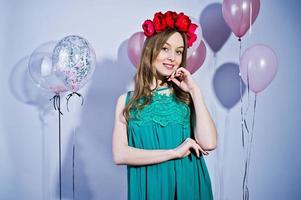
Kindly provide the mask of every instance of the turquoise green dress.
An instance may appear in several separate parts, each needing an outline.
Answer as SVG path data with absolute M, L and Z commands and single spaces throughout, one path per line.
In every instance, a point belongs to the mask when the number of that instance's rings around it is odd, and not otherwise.
M 128 200 L 212 200 L 213 198 L 210 178 L 203 155 L 199 158 L 193 154 L 180 159 L 175 159 L 156 164 L 141 166 L 127 166 L 128 190 Z M 128 121 L 127 131 L 128 137 L 128 145 L 136 148 L 145 149 L 172 149 L 180 145 L 185 139 L 189 137 L 193 138 L 190 123 L 190 109 L 188 105 L 177 100 L 173 93 L 168 95 L 160 93 L 158 88 L 153 94 L 151 103 L 141 110 L 133 109 L 130 110 L 130 116 L 133 116 Z M 131 97 L 132 92 L 127 93 L 126 104 Z

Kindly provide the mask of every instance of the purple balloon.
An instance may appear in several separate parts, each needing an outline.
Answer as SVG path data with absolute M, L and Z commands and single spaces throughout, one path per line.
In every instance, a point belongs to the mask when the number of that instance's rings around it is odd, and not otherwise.
M 229 109 L 233 107 L 239 102 L 240 98 L 240 85 L 239 68 L 238 64 L 234 63 L 225 63 L 219 67 L 216 71 L 213 78 L 213 86 L 215 94 L 217 98 L 224 108 Z M 242 84 L 242 95 L 244 94 L 245 90 L 245 86 L 246 85 Z
M 240 38 L 244 35 L 257 18 L 260 8 L 260 0 L 224 0 L 223 3 L 222 8 L 222 12 L 225 20 L 235 35 Z
M 249 82 L 249 88 L 256 94 L 262 91 L 268 86 L 275 76 L 277 72 L 278 68 L 278 64 L 277 57 L 273 49 L 266 45 L 261 44 L 257 44 L 252 46 L 245 50 L 240 59 L 240 73 L 243 80 L 247 86 Z
M 206 57 L 206 47 L 203 41 L 202 40 L 200 44 L 197 48 L 192 54 L 192 55 L 188 57 L 187 61 L 187 65 L 186 69 L 192 74 L 200 68 L 204 62 Z
M 202 12 L 200 18 L 200 23 L 202 28 L 203 34 L 203 36 L 205 40 L 214 53 L 218 52 L 222 47 L 228 39 L 230 37 L 231 31 L 229 27 L 227 25 L 223 17 L 222 12 L 222 4 L 218 3 L 213 3 L 206 7 Z
M 127 53 L 130 60 L 137 69 L 140 63 L 140 59 L 142 52 L 144 42 L 145 38 L 145 36 L 143 32 L 136 32 L 129 38 L 127 48 Z

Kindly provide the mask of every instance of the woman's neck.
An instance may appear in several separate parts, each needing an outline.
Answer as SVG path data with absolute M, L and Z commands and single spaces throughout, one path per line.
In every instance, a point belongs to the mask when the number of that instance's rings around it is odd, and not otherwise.
M 157 79 L 155 78 L 153 79 L 153 83 L 151 87 L 152 90 L 156 88 L 157 86 L 157 88 L 164 87 L 168 87 L 168 85 L 166 81 L 166 79 L 164 76 L 161 80 L 161 78 Z

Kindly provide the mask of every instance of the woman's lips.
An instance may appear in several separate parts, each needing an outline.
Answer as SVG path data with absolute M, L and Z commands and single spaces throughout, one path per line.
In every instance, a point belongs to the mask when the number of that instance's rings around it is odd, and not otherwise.
M 164 66 L 169 69 L 173 69 L 174 67 L 174 65 L 172 64 L 163 63 Z

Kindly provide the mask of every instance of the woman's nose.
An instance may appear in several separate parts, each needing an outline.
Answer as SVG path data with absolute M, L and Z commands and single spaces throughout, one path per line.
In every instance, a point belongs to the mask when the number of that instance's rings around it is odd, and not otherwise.
M 175 54 L 171 52 L 170 52 L 168 56 L 168 60 L 173 61 L 175 60 Z

